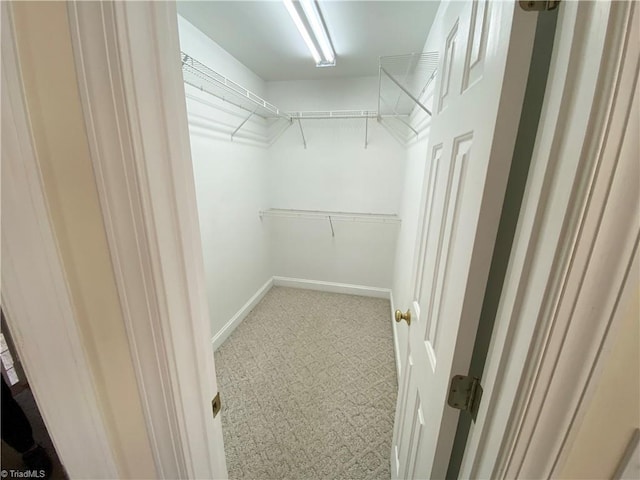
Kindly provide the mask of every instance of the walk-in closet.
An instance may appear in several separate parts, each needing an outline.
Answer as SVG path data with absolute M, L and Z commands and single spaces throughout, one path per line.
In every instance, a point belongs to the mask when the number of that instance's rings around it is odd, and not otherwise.
M 398 386 L 390 298 L 401 232 L 405 228 L 405 250 L 415 243 L 415 219 L 404 225 L 403 209 L 418 204 L 439 53 L 426 50 L 425 43 L 439 3 L 433 2 L 306 2 L 182 2 L 178 4 L 181 58 L 209 302 L 212 340 L 222 401 L 227 465 L 231 478 L 377 478 L 388 477 L 393 421 Z M 330 66 L 317 66 L 297 28 L 296 15 L 308 26 L 316 19 L 322 23 L 335 54 Z M 412 159 L 411 151 L 422 152 Z

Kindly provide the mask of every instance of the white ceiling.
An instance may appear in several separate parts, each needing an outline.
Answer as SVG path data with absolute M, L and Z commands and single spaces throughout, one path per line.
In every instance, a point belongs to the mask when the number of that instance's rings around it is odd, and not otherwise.
M 378 56 L 394 55 L 421 52 L 439 4 L 436 0 L 392 1 L 363 0 L 355 1 L 338 0 L 320 1 L 319 5 L 337 55 L 336 67 L 317 68 L 289 15 L 281 1 L 216 1 L 178 1 L 178 12 L 190 22 L 265 81 L 314 79 L 378 75 Z

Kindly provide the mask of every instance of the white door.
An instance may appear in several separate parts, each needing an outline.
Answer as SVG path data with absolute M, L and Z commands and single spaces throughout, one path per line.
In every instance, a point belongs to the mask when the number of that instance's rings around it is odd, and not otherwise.
M 434 110 L 425 171 L 415 274 L 410 308 L 412 316 L 410 326 L 403 322 L 398 328 L 408 328 L 407 356 L 400 384 L 391 457 L 392 477 L 429 479 L 445 477 L 460 412 L 446 405 L 448 386 L 453 375 L 467 373 L 471 356 L 510 166 L 528 72 L 537 14 L 522 11 L 516 2 L 444 2 L 434 27 L 441 37 L 438 41 L 440 56 L 439 71 L 433 106 Z

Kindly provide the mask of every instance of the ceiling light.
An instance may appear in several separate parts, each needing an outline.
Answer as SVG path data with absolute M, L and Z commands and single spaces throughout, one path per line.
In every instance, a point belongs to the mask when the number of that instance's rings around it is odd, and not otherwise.
M 316 4 L 314 0 L 301 0 L 295 3 L 291 0 L 283 0 L 286 8 L 293 20 L 305 43 L 309 49 L 316 63 L 316 67 L 335 66 L 335 55 L 328 34 L 325 29 Z M 302 6 L 302 9 L 297 8 L 296 4 Z
M 319 44 L 325 61 L 331 64 L 335 64 L 335 54 L 321 18 L 315 0 L 300 0 L 301 5 L 313 32 L 315 37 Z

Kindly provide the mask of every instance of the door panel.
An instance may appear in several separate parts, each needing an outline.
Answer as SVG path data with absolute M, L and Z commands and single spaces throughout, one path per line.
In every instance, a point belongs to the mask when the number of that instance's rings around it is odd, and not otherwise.
M 416 266 L 411 306 L 412 320 L 408 330 L 407 365 L 400 384 L 392 453 L 392 475 L 396 478 L 445 478 L 459 412 L 445 405 L 450 378 L 455 374 L 466 374 L 472 350 L 516 136 L 528 70 L 537 14 L 523 12 L 512 2 L 444 2 L 434 30 L 443 33 L 438 41 L 440 57 L 439 75 L 435 99 L 437 107 L 431 126 L 415 260 Z

